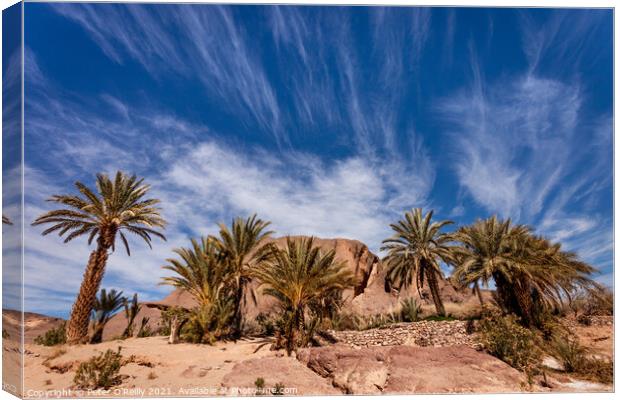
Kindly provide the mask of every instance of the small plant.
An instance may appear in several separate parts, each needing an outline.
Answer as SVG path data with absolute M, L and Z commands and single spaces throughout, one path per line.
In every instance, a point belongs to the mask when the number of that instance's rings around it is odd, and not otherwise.
M 3 339 L 7 339 L 11 337 L 10 336 L 6 329 L 3 328 L 2 331 L 2 337 Z
M 259 396 L 264 394 L 265 381 L 264 378 L 260 377 L 258 377 L 254 382 L 256 390 L 256 395 L 260 395 Z
M 577 338 L 568 338 L 556 338 L 553 344 L 554 353 L 560 360 L 566 372 L 574 373 L 587 379 L 595 380 L 604 383 L 613 383 L 613 363 L 608 361 L 593 358 L 587 356 L 587 349 L 579 344 Z
M 91 357 L 88 361 L 80 363 L 76 372 L 74 379 L 75 386 L 79 389 L 93 390 L 101 388 L 107 389 L 120 383 L 122 378 L 118 374 L 120 370 L 122 358 L 121 353 L 121 347 L 115 352 L 109 349 L 104 353 Z
M 589 315 L 581 314 L 576 318 L 576 319 L 578 323 L 585 326 L 589 326 L 592 324 L 592 320 L 590 316 Z
M 581 370 L 586 359 L 585 350 L 579 343 L 579 341 L 575 338 L 556 338 L 553 344 L 554 352 L 561 362 L 566 372 L 575 372 Z
M 147 379 L 152 380 L 156 379 L 157 377 L 157 375 L 152 371 L 148 373 Z
M 276 327 L 274 319 L 269 315 L 261 312 L 257 315 L 256 320 L 260 327 L 262 335 L 267 336 L 273 336 L 275 333 Z
M 284 385 L 280 382 L 276 383 L 272 391 L 272 394 L 275 396 L 279 396 L 284 395 L 285 389 Z
M 400 317 L 403 322 L 414 322 L 418 321 L 421 310 L 420 306 L 419 306 L 414 298 L 409 298 L 402 301 L 401 304 Z
M 37 336 L 34 340 L 35 344 L 46 346 L 53 346 L 66 343 L 66 329 L 65 331 L 66 324 L 64 321 L 62 324 L 55 328 L 50 329 L 42 335 Z
M 489 353 L 504 361 L 515 368 L 527 373 L 529 383 L 540 368 L 542 354 L 537 344 L 537 337 L 533 332 L 520 325 L 514 314 L 503 316 L 499 313 L 495 312 L 488 315 L 480 321 L 480 326 L 479 330 L 482 343 Z

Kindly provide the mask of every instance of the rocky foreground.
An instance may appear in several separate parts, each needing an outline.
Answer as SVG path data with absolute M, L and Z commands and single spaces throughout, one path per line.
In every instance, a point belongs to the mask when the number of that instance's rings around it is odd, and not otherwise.
M 213 346 L 189 344 L 168 345 L 165 337 L 134 338 L 122 341 L 111 341 L 93 345 L 45 347 L 27 343 L 25 351 L 25 395 L 29 397 L 162 396 L 253 395 L 275 388 L 287 395 L 446 393 L 494 393 L 532 391 L 610 391 L 613 387 L 580 380 L 549 370 L 547 383 L 537 382 L 529 386 L 524 375 L 503 362 L 477 349 L 476 336 L 468 334 L 463 321 L 425 321 L 360 332 L 331 332 L 336 338 L 336 343 L 321 347 L 301 349 L 290 358 L 280 351 L 270 351 L 271 338 L 256 338 L 217 344 Z M 75 372 L 80 362 L 108 349 L 116 350 L 120 345 L 124 363 L 120 371 L 122 382 L 108 390 L 84 392 L 72 390 Z M 579 328 L 580 338 L 599 344 L 603 354 L 612 349 L 613 337 L 612 325 L 598 325 Z M 264 383 L 260 389 L 256 384 L 260 377 Z

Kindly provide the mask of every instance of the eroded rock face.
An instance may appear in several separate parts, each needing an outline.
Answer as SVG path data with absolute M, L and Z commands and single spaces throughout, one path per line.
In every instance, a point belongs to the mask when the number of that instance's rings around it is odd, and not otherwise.
M 320 376 L 331 379 L 333 385 L 350 394 L 375 394 L 379 393 L 392 394 L 494 392 L 511 392 L 520 391 L 520 385 L 524 378 L 521 373 L 495 358 L 466 346 L 457 346 L 434 348 L 403 346 L 377 347 L 354 349 L 343 346 L 302 349 L 298 352 L 297 359 Z

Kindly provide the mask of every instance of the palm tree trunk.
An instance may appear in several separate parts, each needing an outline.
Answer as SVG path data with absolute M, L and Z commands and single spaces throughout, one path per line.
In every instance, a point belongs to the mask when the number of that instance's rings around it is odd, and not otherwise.
M 481 305 L 482 306 L 484 306 L 484 302 L 480 288 L 477 281 L 474 284 L 474 290 L 476 294 Z
M 235 296 L 234 329 L 233 336 L 237 339 L 241 337 L 243 321 L 242 308 L 242 303 L 246 284 L 246 280 L 242 277 L 239 282 Z
M 439 285 L 438 283 L 437 274 L 435 270 L 427 266 L 426 271 L 426 275 L 429 286 L 436 310 L 437 314 L 440 316 L 445 316 L 446 312 L 440 295 Z
M 514 287 L 515 296 L 519 306 L 520 312 L 520 316 L 522 319 L 524 325 L 528 327 L 532 325 L 533 320 L 532 315 L 533 303 L 530 288 L 528 283 L 522 280 L 516 280 Z
M 83 278 L 77 298 L 72 308 L 67 328 L 67 344 L 87 343 L 88 339 L 88 328 L 90 316 L 96 296 L 102 281 L 108 256 L 108 249 L 100 244 L 99 244 L 96 250 L 91 253 L 88 262 Z

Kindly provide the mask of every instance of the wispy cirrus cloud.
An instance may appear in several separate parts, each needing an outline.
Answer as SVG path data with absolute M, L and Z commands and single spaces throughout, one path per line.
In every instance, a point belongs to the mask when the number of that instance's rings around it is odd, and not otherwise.
M 280 108 L 274 91 L 264 72 L 260 59 L 234 23 L 231 9 L 217 6 L 205 7 L 190 5 L 167 7 L 146 7 L 142 5 L 95 4 L 53 4 L 52 8 L 59 13 L 79 23 L 110 58 L 120 64 L 129 60 L 137 61 L 154 77 L 159 78 L 166 73 L 171 72 L 188 79 L 196 79 L 204 85 L 210 95 L 216 94 L 220 102 L 227 104 L 237 112 L 241 111 L 252 117 L 260 127 L 273 133 L 282 144 L 286 144 L 287 138 L 282 126 Z

